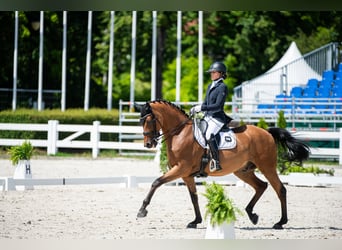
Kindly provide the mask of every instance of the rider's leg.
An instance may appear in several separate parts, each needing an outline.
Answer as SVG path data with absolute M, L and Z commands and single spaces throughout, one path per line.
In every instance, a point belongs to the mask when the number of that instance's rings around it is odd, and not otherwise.
M 222 169 L 219 162 L 219 154 L 217 142 L 214 134 L 211 134 L 211 136 L 209 140 L 208 141 L 209 146 L 212 154 L 213 160 L 213 166 L 209 169 L 212 171 L 217 171 L 222 170 Z
M 211 117 L 205 117 L 206 122 L 207 120 L 208 125 L 206 133 L 206 139 L 208 144 L 214 161 L 213 164 L 212 168 L 209 170 L 213 171 L 217 171 L 222 169 L 219 163 L 219 155 L 218 146 L 215 137 L 215 135 L 219 132 L 223 125 L 224 124 Z

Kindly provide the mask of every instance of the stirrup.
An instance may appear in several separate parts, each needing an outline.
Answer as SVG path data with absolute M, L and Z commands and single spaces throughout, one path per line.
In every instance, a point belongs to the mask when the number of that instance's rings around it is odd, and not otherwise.
M 219 162 L 214 159 L 213 158 L 210 162 L 210 164 L 209 168 L 210 172 L 213 172 L 222 170 L 221 166 L 220 166 Z

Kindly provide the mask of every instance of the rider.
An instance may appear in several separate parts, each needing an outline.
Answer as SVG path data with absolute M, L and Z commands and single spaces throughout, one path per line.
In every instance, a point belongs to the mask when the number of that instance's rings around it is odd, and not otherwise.
M 227 70 L 225 64 L 217 61 L 212 64 L 207 72 L 210 72 L 212 82 L 209 85 L 206 91 L 206 95 L 203 104 L 195 106 L 191 108 L 190 113 L 197 113 L 201 111 L 205 111 L 204 118 L 208 125 L 205 135 L 208 144 L 211 151 L 214 162 L 214 167 L 209 169 L 212 171 L 217 171 L 222 170 L 219 161 L 219 156 L 218 145 L 215 136 L 220 130 L 227 121 L 227 117 L 224 111 L 224 104 L 228 93 L 228 89 L 223 81 L 227 76 Z

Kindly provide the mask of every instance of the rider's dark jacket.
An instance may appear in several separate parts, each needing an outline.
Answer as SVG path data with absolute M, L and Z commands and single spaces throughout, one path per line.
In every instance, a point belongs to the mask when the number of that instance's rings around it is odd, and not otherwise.
M 225 113 L 224 112 L 224 105 L 228 93 L 228 89 L 222 79 L 221 80 L 217 82 L 213 88 L 211 88 L 212 83 L 208 86 L 205 99 L 201 107 L 201 111 L 205 111 L 205 115 L 209 115 L 218 120 L 224 123 L 226 123 L 227 122 Z

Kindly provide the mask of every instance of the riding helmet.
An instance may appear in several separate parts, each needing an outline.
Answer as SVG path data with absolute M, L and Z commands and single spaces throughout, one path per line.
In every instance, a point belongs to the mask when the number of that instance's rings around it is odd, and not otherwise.
M 225 73 L 227 72 L 227 69 L 225 65 L 221 62 L 217 62 L 219 61 L 215 62 L 212 64 L 211 65 L 209 69 L 208 71 L 207 69 L 207 72 L 211 72 L 215 71 Z

